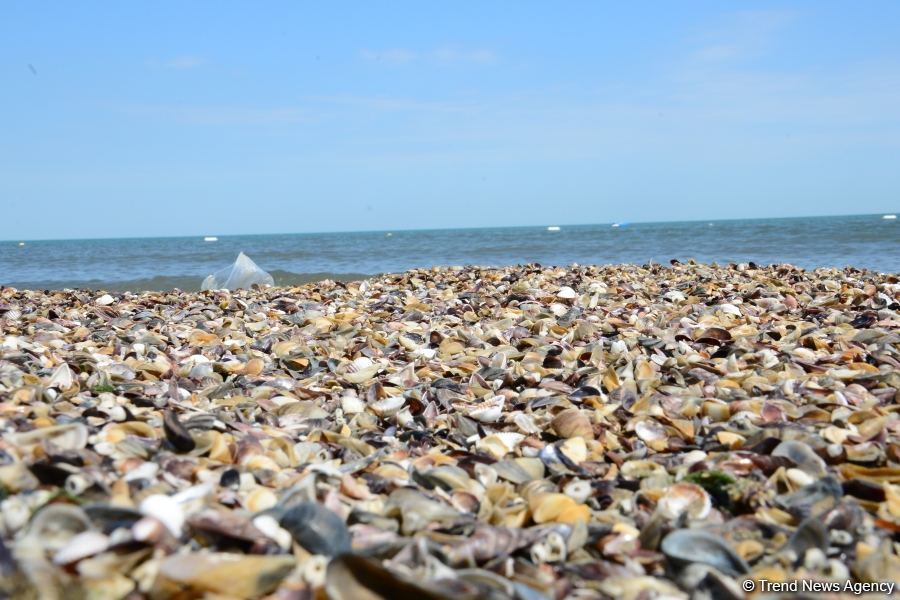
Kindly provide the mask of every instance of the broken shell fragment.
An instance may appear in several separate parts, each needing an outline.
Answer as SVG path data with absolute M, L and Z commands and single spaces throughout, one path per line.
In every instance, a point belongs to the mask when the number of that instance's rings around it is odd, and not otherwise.
M 351 538 L 346 525 L 342 519 L 332 511 L 315 502 L 303 502 L 286 510 L 279 520 L 279 525 L 291 534 L 295 541 L 308 551 L 314 554 L 333 556 L 351 551 Z

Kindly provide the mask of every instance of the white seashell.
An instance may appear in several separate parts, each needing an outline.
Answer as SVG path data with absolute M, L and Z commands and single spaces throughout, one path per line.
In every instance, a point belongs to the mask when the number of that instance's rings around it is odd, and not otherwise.
M 405 398 L 401 396 L 397 396 L 395 397 L 390 397 L 373 403 L 369 405 L 375 414 L 383 418 L 392 416 L 399 412 L 406 402 Z
M 590 482 L 586 480 L 574 479 L 563 488 L 563 493 L 571 498 L 578 504 L 584 504 L 591 495 L 592 489 Z
M 128 471 L 122 479 L 126 481 L 136 481 L 140 479 L 147 479 L 152 480 L 156 478 L 156 475 L 159 471 L 159 465 L 151 462 L 145 462 L 145 463 Z
M 412 352 L 412 356 L 416 358 L 422 358 L 429 361 L 434 359 L 437 355 L 437 350 L 430 348 L 420 348 Z
M 104 294 L 96 299 L 95 302 L 97 304 L 103 306 L 109 305 L 115 302 L 115 300 L 112 296 L 108 294 Z
M 397 424 L 403 427 L 409 426 L 414 420 L 413 416 L 408 408 L 403 408 L 396 416 L 396 420 Z
M 89 433 L 87 427 L 83 424 L 78 422 L 36 429 L 32 431 L 10 435 L 9 440 L 15 445 L 21 447 L 28 447 L 46 441 L 59 450 L 79 450 L 85 447 L 88 441 Z
M 799 488 L 809 485 L 815 482 L 815 478 L 799 468 L 788 468 L 785 472 L 786 477 Z
M 640 439 L 646 443 L 651 443 L 666 438 L 666 431 L 664 427 L 655 421 L 644 420 L 639 422 L 635 426 L 635 432 Z
M 525 437 L 523 434 L 512 432 L 499 432 L 481 439 L 476 442 L 476 448 L 486 452 L 497 458 L 502 458 L 507 454 L 514 451 Z
M 140 512 L 148 516 L 152 516 L 165 525 L 168 530 L 176 537 L 180 537 L 185 521 L 185 516 L 181 505 L 172 497 L 160 494 L 155 494 L 149 496 L 142 501 L 140 505 Z
M 365 411 L 365 402 L 356 396 L 346 395 L 341 397 L 341 406 L 344 414 L 349 415 L 361 413 Z
M 290 549 L 292 544 L 292 537 L 290 533 L 284 529 L 280 527 L 275 518 L 270 515 L 260 515 L 253 519 L 252 524 L 265 535 L 274 541 L 284 550 Z
M 496 422 L 500 419 L 505 403 L 505 397 L 501 396 L 494 396 L 493 398 L 478 405 L 469 412 L 468 416 L 482 423 L 492 423 Z
M 354 370 L 348 370 L 343 376 L 346 381 L 356 384 L 365 382 L 375 376 L 381 369 L 381 365 L 375 364 L 361 368 L 357 368 Z
M 366 357 L 359 357 L 352 361 L 353 366 L 360 370 L 373 366 L 374 362 L 370 358 Z
M 101 553 L 107 549 L 109 545 L 109 538 L 105 535 L 96 531 L 89 530 L 78 534 L 69 539 L 64 546 L 57 551 L 53 558 L 53 562 L 58 565 L 64 565 L 69 564 L 90 556 Z
M 732 315 L 740 317 L 742 314 L 739 308 L 734 305 L 729 303 L 726 303 L 719 306 L 719 310 Z
M 526 434 L 536 434 L 541 432 L 541 429 L 536 425 L 532 416 L 523 412 L 519 412 L 513 417 L 513 421 L 520 430 Z
M 621 340 L 617 340 L 611 343 L 610 352 L 613 357 L 617 357 L 624 353 L 626 353 L 628 349 L 626 343 Z
M 562 286 L 557 293 L 557 297 L 563 299 L 574 299 L 577 295 L 574 289 L 568 286 Z
M 0 503 L 0 533 L 6 537 L 11 537 L 11 534 L 16 532 L 26 525 L 31 515 L 31 508 L 20 496 L 16 495 L 7 498 Z
M 704 489 L 697 485 L 689 483 L 676 483 L 669 487 L 657 503 L 657 508 L 666 518 L 675 519 L 683 513 L 687 512 L 690 517 L 697 519 L 702 519 L 708 516 L 712 508 L 711 499 Z
M 72 371 L 66 363 L 63 363 L 55 369 L 51 377 L 47 383 L 47 387 L 55 387 L 61 390 L 65 390 L 73 386 L 74 378 Z

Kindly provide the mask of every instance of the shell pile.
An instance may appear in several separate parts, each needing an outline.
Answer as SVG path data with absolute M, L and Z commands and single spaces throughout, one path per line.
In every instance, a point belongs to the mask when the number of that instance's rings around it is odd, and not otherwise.
M 900 581 L 900 283 L 897 276 L 853 269 L 805 271 L 788 265 L 708 265 L 674 262 L 670 265 L 422 269 L 350 283 L 326 281 L 300 287 L 198 292 L 0 291 L 0 595 L 28 598 L 520 598 L 741 598 L 743 580 Z

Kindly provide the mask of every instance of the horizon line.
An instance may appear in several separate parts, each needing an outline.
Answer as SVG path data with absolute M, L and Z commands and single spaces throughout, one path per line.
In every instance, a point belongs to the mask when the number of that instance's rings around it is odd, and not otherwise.
M 882 216 L 890 213 L 874 212 L 876 213 L 851 213 L 770 217 L 743 217 L 708 219 L 685 219 L 662 221 L 653 221 L 629 220 L 579 224 L 553 223 L 538 225 L 512 225 L 490 226 L 408 228 L 355 230 L 305 231 L 266 233 L 221 233 L 209 232 L 197 234 L 107 237 L 43 238 L 9 238 L 0 240 L 0 243 L 90 241 L 97 241 L 151 239 L 175 239 L 202 238 L 207 236 L 224 237 L 253 237 L 303 235 L 323 235 L 373 233 L 416 232 L 467 230 L 544 228 L 557 225 L 561 229 L 567 228 L 612 225 L 618 223 L 633 225 L 640 224 L 647 225 L 651 224 L 684 223 L 778 220 L 848 217 Z

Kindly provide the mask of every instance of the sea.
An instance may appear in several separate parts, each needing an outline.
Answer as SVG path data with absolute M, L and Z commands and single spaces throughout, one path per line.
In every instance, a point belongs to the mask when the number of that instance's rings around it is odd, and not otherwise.
M 900 220 L 883 218 L 880 214 L 832 217 L 577 225 L 550 223 L 537 227 L 512 227 L 254 235 L 218 235 L 208 232 L 216 241 L 206 241 L 203 235 L 194 237 L 54 240 L 13 240 L 0 242 L 0 285 L 26 289 L 88 288 L 115 291 L 169 290 L 198 290 L 204 277 L 231 264 L 241 251 L 272 275 L 277 285 L 290 285 L 325 279 L 354 280 L 385 272 L 397 272 L 418 267 L 447 266 L 505 266 L 529 263 L 565 266 L 576 264 L 667 263 L 673 259 L 723 264 L 749 262 L 760 264 L 787 263 L 807 269 L 850 266 L 891 273 L 900 272 Z

